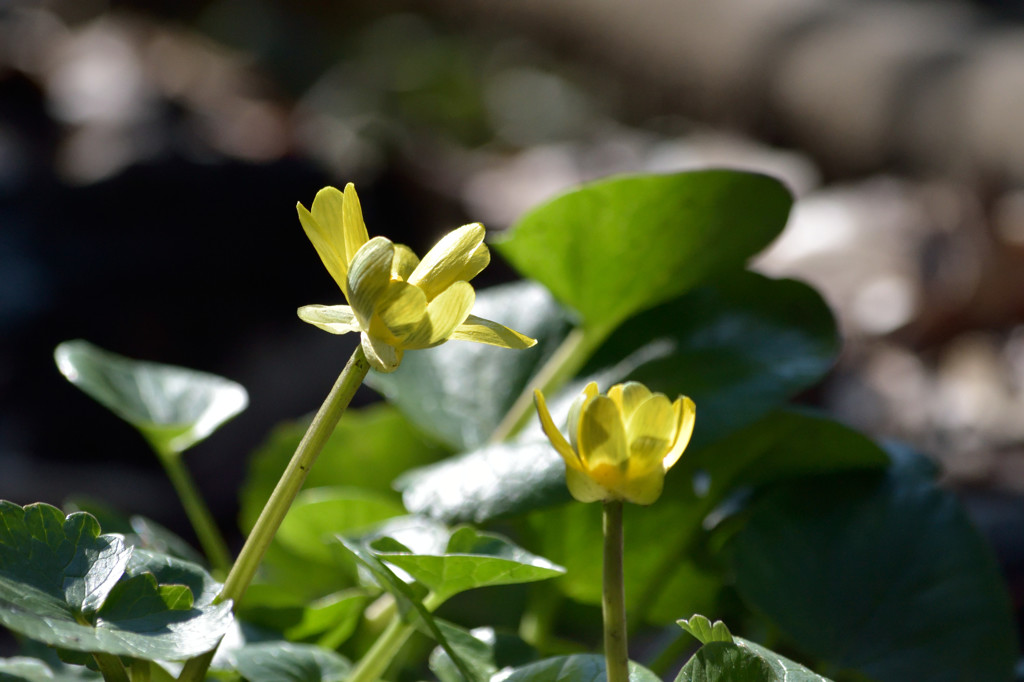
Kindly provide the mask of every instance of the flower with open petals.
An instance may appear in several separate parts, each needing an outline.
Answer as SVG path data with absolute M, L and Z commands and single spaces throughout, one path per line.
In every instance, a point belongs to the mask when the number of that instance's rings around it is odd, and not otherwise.
M 535 390 L 535 401 L 543 430 L 565 462 L 568 488 L 573 497 L 582 502 L 623 500 L 643 505 L 652 504 L 661 495 L 665 473 L 676 463 L 689 442 L 695 422 L 695 405 L 690 398 L 681 395 L 672 403 L 664 394 L 652 392 L 642 384 L 633 382 L 615 385 L 604 395 L 600 395 L 596 383 L 590 382 L 572 404 L 568 416 L 569 442 L 565 439 L 553 422 L 542 394 Z
M 395 244 L 383 237 L 369 238 L 356 191 L 350 182 L 342 192 L 330 186 L 318 191 L 310 210 L 297 204 L 300 222 L 327 269 L 342 290 L 350 305 L 309 305 L 298 309 L 300 319 L 332 333 L 360 332 L 363 350 L 372 367 L 384 373 L 397 369 L 404 351 L 434 347 L 452 338 L 516 349 L 528 348 L 537 342 L 500 324 L 470 314 L 476 295 L 469 281 L 487 266 L 491 256 L 484 242 L 484 227 L 478 223 L 468 224 L 447 234 L 421 261 L 407 246 Z

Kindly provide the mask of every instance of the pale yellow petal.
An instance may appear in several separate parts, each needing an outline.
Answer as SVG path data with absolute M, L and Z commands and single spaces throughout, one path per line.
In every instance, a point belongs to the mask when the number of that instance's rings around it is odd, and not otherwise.
M 616 498 L 616 496 L 604 488 L 595 481 L 586 473 L 567 468 L 566 473 L 566 480 L 567 486 L 572 497 L 578 501 L 586 503 Z
M 641 505 L 648 505 L 653 503 L 661 496 L 664 483 L 664 470 L 658 467 L 639 476 L 630 475 L 624 482 L 623 486 L 618 492 L 621 498 L 630 502 Z
M 401 362 L 403 352 L 381 340 L 364 332 L 361 336 L 361 344 L 365 355 L 372 368 L 380 372 L 387 373 L 395 371 Z
M 395 248 L 394 259 L 392 265 L 392 277 L 396 279 L 407 280 L 420 261 L 413 251 L 407 246 L 400 244 L 395 244 Z
M 375 237 L 364 245 L 355 255 L 350 264 L 347 281 L 348 285 L 348 300 L 362 329 L 369 329 L 377 303 L 389 286 L 394 250 L 394 245 L 384 237 Z
M 345 188 L 343 196 L 344 200 L 341 213 L 343 226 L 343 237 L 347 256 L 350 261 L 358 251 L 368 240 L 368 233 L 364 222 L 360 203 L 353 184 L 349 182 Z
M 342 334 L 361 331 L 352 309 L 348 306 L 340 305 L 335 306 L 315 305 L 307 305 L 298 309 L 298 316 L 304 321 L 326 331 L 336 334 Z
M 677 416 L 677 430 L 674 442 L 671 449 L 662 460 L 662 469 L 667 472 L 678 460 L 687 446 L 691 438 L 695 422 L 695 403 L 688 397 L 682 396 L 672 405 Z
M 623 415 L 623 419 L 627 421 L 639 405 L 646 401 L 653 393 L 645 386 L 637 382 L 630 381 L 623 384 L 618 384 L 609 389 L 608 396 L 614 400 L 619 406 Z
M 637 407 L 627 421 L 626 430 L 629 444 L 631 475 L 645 473 L 652 469 L 662 470 L 662 460 L 670 450 L 678 427 L 677 412 L 667 398 L 659 393 L 655 393 Z
M 570 407 L 567 420 L 568 430 L 570 437 L 570 442 L 574 450 L 578 450 L 578 445 L 577 438 L 582 410 L 583 406 L 587 400 L 596 397 L 599 393 L 597 382 L 590 381 L 584 389 L 574 400 Z
M 405 342 L 407 338 L 415 334 L 423 325 L 428 324 L 426 295 L 418 288 L 403 281 L 391 281 L 384 292 L 378 298 L 375 309 L 377 317 L 386 329 L 391 342 L 404 348 L 411 349 Z M 377 332 L 375 327 L 370 331 Z
M 582 407 L 577 436 L 578 449 L 585 468 L 590 471 L 602 465 L 620 466 L 628 459 L 628 449 L 625 428 L 621 418 L 618 406 L 606 396 L 599 395 L 586 401 Z
M 440 240 L 420 262 L 407 280 L 421 287 L 426 292 L 428 299 L 432 299 L 457 281 L 464 281 L 466 272 L 470 271 L 470 263 L 474 261 L 478 248 L 482 243 L 485 231 L 482 225 L 475 223 L 454 230 Z
M 570 470 L 582 471 L 581 463 L 578 456 L 555 425 L 548 410 L 544 397 L 539 390 L 535 390 L 534 395 L 536 407 L 543 431 L 553 446 L 563 459 Z
M 327 186 L 318 191 L 311 206 L 311 214 L 324 230 L 324 236 L 335 248 L 340 256 L 344 257 L 346 264 L 350 261 L 354 252 L 347 252 L 345 243 L 343 221 L 344 194 L 335 187 Z
M 480 243 L 472 255 L 460 274 L 456 277 L 457 281 L 470 281 L 490 264 L 490 254 L 489 249 L 486 244 Z
M 455 283 L 432 300 L 427 304 L 427 314 L 429 321 L 429 325 L 425 331 L 429 331 L 429 336 L 426 340 L 426 345 L 420 346 L 423 340 L 419 336 L 414 340 L 410 339 L 410 347 L 431 347 L 447 341 L 455 329 L 466 320 L 475 302 L 475 292 L 472 286 L 466 282 L 460 281 Z
M 299 219 L 305 233 L 313 245 L 326 269 L 339 286 L 343 292 L 347 291 L 346 275 L 347 271 L 347 261 L 344 257 L 344 254 L 339 252 L 336 244 L 332 242 L 327 231 L 302 204 L 298 203 L 296 207 Z
M 469 315 L 463 324 L 454 329 L 449 338 L 455 340 L 462 340 L 476 342 L 511 349 L 525 349 L 534 346 L 537 341 L 499 323 L 472 315 Z

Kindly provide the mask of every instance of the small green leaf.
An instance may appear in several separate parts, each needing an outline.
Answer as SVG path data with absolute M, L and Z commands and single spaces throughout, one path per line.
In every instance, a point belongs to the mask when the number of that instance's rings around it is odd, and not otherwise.
M 451 648 L 458 653 L 465 667 L 473 677 L 469 682 L 487 682 L 497 670 L 494 659 L 493 632 L 487 629 L 479 629 L 472 632 L 437 618 L 438 627 L 442 629 Z M 429 658 L 429 666 L 441 682 L 467 682 L 444 648 L 436 646 Z M 485 637 L 490 634 L 486 641 L 480 637 Z
M 661 175 L 646 175 L 610 178 L 582 186 L 529 211 L 494 246 L 520 273 L 547 286 L 558 300 L 581 314 L 585 326 L 612 329 L 627 318 L 681 294 L 715 273 L 741 268 L 745 261 L 772 241 L 784 228 L 793 199 L 787 189 L 774 178 L 745 172 L 714 170 Z
M 487 440 L 528 382 L 568 333 L 570 326 L 565 313 L 542 286 L 525 281 L 488 288 L 477 292 L 474 314 L 500 322 L 538 340 L 537 345 L 524 351 L 514 351 L 481 344 L 453 341 L 434 348 L 407 354 L 402 361 L 401 371 L 389 374 L 369 373 L 367 383 L 382 393 L 419 427 L 456 450 L 478 447 Z
M 75 513 L 65 518 L 57 508 L 37 503 L 23 508 L 8 502 L 0 502 L 0 623 L 29 638 L 71 651 L 98 652 L 148 659 L 179 660 L 204 652 L 220 639 L 231 622 L 230 604 L 194 606 L 189 588 L 178 585 L 160 585 L 152 572 L 139 572 L 140 567 L 157 563 L 152 557 L 141 556 L 131 563 L 132 552 L 118 535 L 99 535 L 99 524 L 87 513 Z M 162 571 L 183 575 L 179 561 L 168 559 Z
M 244 409 L 248 401 L 246 392 L 239 384 L 215 375 L 175 366 L 134 360 L 100 349 L 84 340 L 63 342 L 55 349 L 55 359 L 59 369 L 69 381 L 139 430 L 158 453 L 180 453 L 208 436 L 221 425 Z
M 274 641 L 249 644 L 231 652 L 230 661 L 239 674 L 246 679 L 261 682 L 344 682 L 351 669 L 350 662 L 338 654 L 315 645 L 294 643 L 283 641 Z
M 936 487 L 924 468 L 902 457 L 885 473 L 811 477 L 773 486 L 749 508 L 747 525 L 736 535 L 732 561 L 737 589 L 744 600 L 805 651 L 839 669 L 852 669 L 881 682 L 913 680 L 1011 680 L 1017 651 L 1009 600 L 991 551 L 968 520 L 953 495 Z
M 564 573 L 564 569 L 515 545 L 500 536 L 482 533 L 470 527 L 463 527 L 453 532 L 445 553 L 432 555 L 403 552 L 377 551 L 377 556 L 407 572 L 443 600 L 467 590 L 481 587 L 529 582 L 555 577 Z
M 703 644 L 705 644 L 715 641 L 730 643 L 734 641 L 731 633 L 723 621 L 716 621 L 712 624 L 709 619 L 699 614 L 696 614 L 689 619 L 682 619 L 677 621 L 678 625 L 687 632 L 691 634 Z
M 515 669 L 507 676 L 503 677 L 504 682 L 605 682 L 606 678 L 604 657 L 596 654 L 581 654 L 550 658 Z M 629 682 L 661 682 L 657 675 L 630 660 L 629 667 Z

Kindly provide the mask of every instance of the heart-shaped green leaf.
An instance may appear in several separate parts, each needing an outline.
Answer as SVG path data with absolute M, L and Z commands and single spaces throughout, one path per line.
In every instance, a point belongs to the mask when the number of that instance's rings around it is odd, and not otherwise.
M 231 623 L 230 602 L 215 606 L 197 603 L 187 584 L 159 584 L 151 568 L 164 575 L 170 573 L 197 586 L 203 599 L 215 590 L 180 567 L 184 562 L 168 559 L 165 563 L 144 554 L 131 563 L 132 552 L 119 535 L 99 535 L 99 524 L 88 514 L 78 512 L 65 518 L 58 508 L 37 503 L 23 508 L 8 502 L 0 502 L 0 623 L 31 639 L 72 651 L 99 652 L 140 658 L 175 660 L 197 655 L 213 647 Z
M 352 667 L 349 661 L 335 652 L 310 644 L 301 644 L 283 641 L 272 641 L 246 645 L 231 652 L 230 659 L 233 666 L 244 679 L 262 682 L 345 682 Z
M 741 272 L 704 286 L 629 321 L 610 337 L 584 370 L 606 390 L 610 384 L 631 378 L 670 395 L 687 394 L 697 403 L 697 421 L 690 453 L 749 424 L 817 380 L 829 369 L 839 346 L 831 314 L 819 295 L 804 284 L 787 280 L 774 280 L 748 272 Z M 489 446 L 407 473 L 397 482 L 408 510 L 452 521 L 469 520 L 476 522 L 569 499 L 564 486 L 564 465 L 542 435 L 535 419 L 517 442 Z M 549 402 L 557 423 L 562 425 L 575 389 L 571 388 Z M 453 376 L 468 377 L 454 358 L 448 368 Z M 447 395 L 437 403 L 447 404 Z
M 950 493 L 938 489 L 919 465 L 899 458 L 886 474 L 808 478 L 772 488 L 749 509 L 749 520 L 734 540 L 733 568 L 739 593 L 750 606 L 767 617 L 801 649 L 839 669 L 853 669 L 881 682 L 916 680 L 1011 680 L 1017 647 L 1007 595 L 995 563 L 987 547 Z
M 407 552 L 377 551 L 377 555 L 389 563 L 404 570 L 434 593 L 442 601 L 464 591 L 481 587 L 529 582 L 555 577 L 564 573 L 564 569 L 515 545 L 506 539 L 496 535 L 482 533 L 470 527 L 461 527 L 453 533 L 443 554 L 415 554 Z
M 180 367 L 130 359 L 99 348 L 85 341 L 78 340 L 61 343 L 54 352 L 57 366 L 69 381 L 139 430 L 158 453 L 180 453 L 208 436 L 223 423 L 244 409 L 248 400 L 245 390 L 238 384 L 218 376 Z
M 596 654 L 582 654 L 550 658 L 518 668 L 502 679 L 506 682 L 605 682 L 606 678 L 604 657 Z M 629 665 L 629 682 L 660 682 L 660 678 L 652 672 L 631 661 Z
M 701 647 L 681 670 L 674 682 L 829 682 L 829 680 L 790 660 L 765 648 L 741 638 L 735 638 L 735 642 L 713 641 Z
M 438 347 L 407 354 L 402 362 L 401 370 L 390 374 L 370 373 L 366 382 L 382 393 L 419 427 L 455 449 L 475 448 L 486 441 L 531 378 L 569 332 L 570 326 L 563 311 L 544 288 L 532 282 L 518 282 L 481 290 L 477 293 L 474 314 L 497 321 L 538 340 L 537 346 L 523 351 L 514 351 L 476 343 L 449 342 Z
M 739 171 L 713 170 L 661 175 L 646 175 L 611 178 L 584 185 L 529 211 L 494 245 L 522 274 L 546 285 L 558 300 L 581 314 L 585 327 L 610 329 L 639 312 L 680 295 L 713 274 L 742 267 L 746 260 L 769 244 L 784 228 L 792 202 L 790 192 L 774 178 Z

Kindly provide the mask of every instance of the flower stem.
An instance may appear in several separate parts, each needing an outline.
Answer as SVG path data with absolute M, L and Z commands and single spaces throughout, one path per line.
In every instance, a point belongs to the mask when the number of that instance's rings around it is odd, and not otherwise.
M 157 448 L 156 454 L 173 486 L 191 523 L 206 557 L 214 571 L 222 577 L 228 572 L 231 566 L 231 557 L 225 541 L 216 524 L 209 509 L 199 493 L 193 479 L 184 465 L 181 453 Z
M 602 610 L 604 626 L 604 640 L 607 682 L 628 682 L 628 652 L 623 573 L 623 502 L 615 500 L 603 502 L 603 522 L 604 544 Z
M 555 351 L 540 368 L 518 397 L 490 437 L 489 442 L 496 443 L 504 441 L 519 431 L 526 423 L 533 412 L 533 391 L 538 388 L 542 393 L 549 394 L 561 386 L 579 371 L 597 348 L 614 329 L 577 327 L 570 332 Z
M 388 625 L 347 678 L 346 682 L 376 682 L 380 679 L 415 629 L 414 625 L 402 618 L 400 614 L 395 613 Z M 442 602 L 432 592 L 423 599 L 423 606 L 429 611 L 434 611 Z
M 105 682 L 129 682 L 129 677 L 127 672 L 119 657 L 113 654 L 103 653 L 93 653 L 93 657 L 102 676 Z
M 217 601 L 233 600 L 237 604 L 250 584 L 263 557 L 287 512 L 301 488 L 310 469 L 369 370 L 369 364 L 360 345 L 355 350 L 325 400 L 316 414 L 262 511 L 229 573 Z M 178 679 L 182 682 L 198 682 L 203 679 L 215 653 L 215 649 L 188 661 Z

